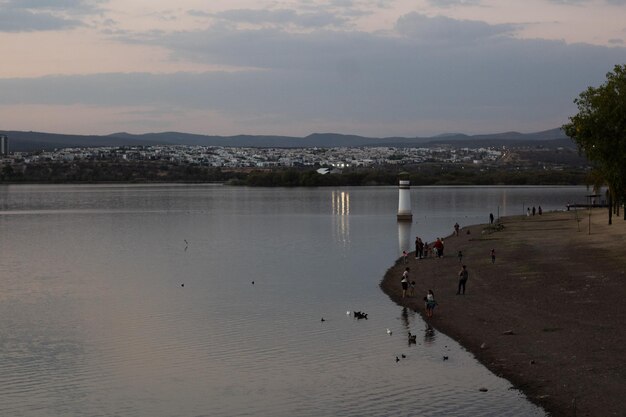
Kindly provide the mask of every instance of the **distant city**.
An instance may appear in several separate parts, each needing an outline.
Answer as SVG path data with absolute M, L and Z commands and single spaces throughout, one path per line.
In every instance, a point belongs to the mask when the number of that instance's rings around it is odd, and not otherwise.
M 425 185 L 474 184 L 582 184 L 590 165 L 569 139 L 508 140 L 499 138 L 442 141 L 399 145 L 274 147 L 270 146 L 229 146 L 178 144 L 136 144 L 50 147 L 51 142 L 46 143 L 46 149 L 12 151 L 13 140 L 7 135 L 0 135 L 0 183 L 127 182 L 218 182 L 242 185 L 273 186 L 370 185 L 394 183 L 399 172 L 407 172 L 413 181 Z M 280 175 L 290 170 L 290 175 Z M 358 138 L 352 144 L 363 140 Z
M 5 155 L 5 163 L 14 163 L 33 164 L 49 162 L 96 161 L 161 161 L 178 164 L 189 164 L 214 167 L 235 168 L 313 167 L 318 166 L 340 169 L 352 167 L 366 167 L 380 165 L 392 165 L 415 164 L 426 162 L 469 163 L 478 164 L 493 163 L 500 159 L 506 151 L 487 148 L 453 148 L 449 146 L 430 148 L 363 147 L 315 148 L 247 148 L 171 145 L 159 145 L 155 146 L 132 146 L 85 148 L 67 148 L 51 151 L 29 152 L 17 152 Z

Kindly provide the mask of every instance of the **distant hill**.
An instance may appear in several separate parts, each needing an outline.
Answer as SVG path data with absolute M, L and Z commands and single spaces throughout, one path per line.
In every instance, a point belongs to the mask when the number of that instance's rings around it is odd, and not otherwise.
M 424 147 L 449 144 L 461 147 L 514 146 L 529 146 L 541 143 L 552 146 L 574 147 L 573 142 L 558 128 L 545 131 L 525 134 L 517 132 L 511 132 L 483 135 L 445 134 L 432 137 L 415 137 L 411 138 L 399 137 L 376 138 L 330 133 L 316 133 L 303 137 L 255 135 L 215 136 L 192 134 L 177 132 L 148 133 L 144 134 L 115 133 L 110 135 L 73 135 L 17 131 L 0 131 L 0 133 L 9 136 L 11 151 L 30 152 L 40 150 L 50 150 L 71 147 L 135 146 L 154 145 L 198 145 L 209 146 L 293 148 L 312 147 L 328 148 L 333 147 L 361 147 L 365 146 Z

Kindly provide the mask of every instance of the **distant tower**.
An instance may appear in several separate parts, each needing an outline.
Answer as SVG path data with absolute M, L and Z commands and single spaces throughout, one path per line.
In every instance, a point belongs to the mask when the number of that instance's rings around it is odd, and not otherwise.
M 4 135 L 0 135 L 0 155 L 3 156 L 7 156 L 9 153 L 9 141 L 8 137 Z
M 410 196 L 410 180 L 399 180 L 399 201 L 397 219 L 399 221 L 412 221 L 411 205 Z

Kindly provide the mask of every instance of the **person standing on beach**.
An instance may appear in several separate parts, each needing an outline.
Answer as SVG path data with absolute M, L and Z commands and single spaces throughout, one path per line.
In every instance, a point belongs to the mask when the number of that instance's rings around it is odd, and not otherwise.
M 467 265 L 462 265 L 462 268 L 459 272 L 459 278 L 458 289 L 456 294 L 459 295 L 459 294 L 464 295 L 465 291 L 466 283 L 468 279 L 468 272 L 466 266 Z
M 460 227 L 457 221 L 454 225 L 454 229 L 456 237 L 457 236 L 459 236 L 459 231 Z
M 402 290 L 402 298 L 405 298 L 409 283 L 409 267 L 406 267 L 404 272 L 403 273 L 401 282 Z
M 463 262 L 462 261 L 463 254 L 461 250 L 460 251 L 459 249 L 458 254 L 459 263 Z
M 495 253 L 495 249 L 492 249 L 491 252 L 491 256 L 492 264 L 495 264 L 496 257 Z
M 420 240 L 418 236 L 416 236 L 415 241 L 415 257 L 417 260 L 420 256 L 419 244 Z
M 536 209 L 534 205 L 532 208 L 532 214 L 534 217 L 536 213 Z
M 494 216 L 493 213 L 490 213 L 489 217 L 490 223 L 491 224 L 493 224 L 494 220 Z
M 403 259 L 405 264 L 408 264 L 408 253 L 405 249 L 403 252 Z
M 542 210 L 541 206 L 538 206 L 538 214 L 541 215 L 542 215 Z

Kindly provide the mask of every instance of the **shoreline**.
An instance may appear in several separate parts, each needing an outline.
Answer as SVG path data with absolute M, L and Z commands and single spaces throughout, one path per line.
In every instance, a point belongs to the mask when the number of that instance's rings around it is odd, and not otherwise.
M 412 251 L 407 266 L 400 258 L 389 268 L 380 284 L 381 289 L 396 303 L 419 312 L 425 322 L 457 341 L 494 374 L 506 378 L 530 400 L 554 416 L 626 416 L 626 365 L 623 359 L 626 352 L 626 250 L 626 223 L 621 216 L 613 218 L 613 225 L 609 226 L 607 209 L 574 211 L 550 212 L 534 216 L 513 216 L 500 219 L 501 231 L 486 224 L 463 226 L 458 236 L 450 235 L 445 240 L 445 257 L 416 260 Z M 410 279 L 416 280 L 415 297 L 402 298 L 400 279 L 405 266 L 411 267 Z M 456 253 L 463 251 L 462 264 L 467 265 L 469 276 L 466 295 L 456 295 L 460 263 Z M 438 305 L 431 319 L 425 316 L 423 297 L 429 289 L 433 289 Z M 492 263 L 490 249 L 496 250 L 496 262 Z

